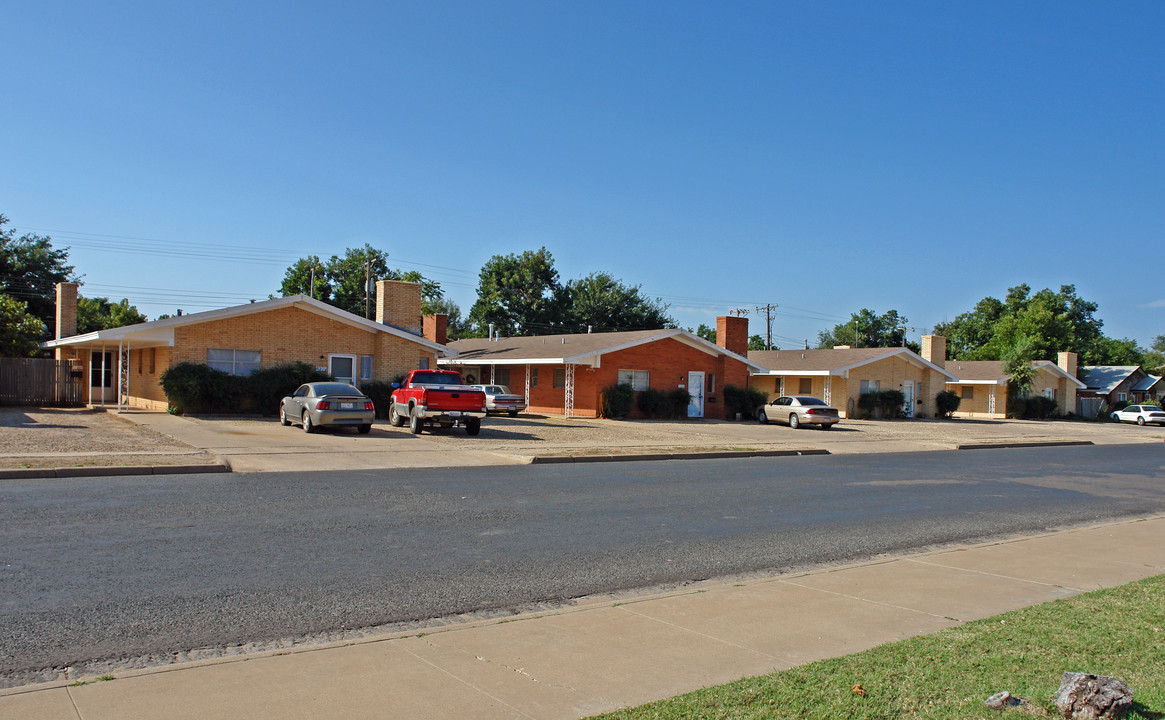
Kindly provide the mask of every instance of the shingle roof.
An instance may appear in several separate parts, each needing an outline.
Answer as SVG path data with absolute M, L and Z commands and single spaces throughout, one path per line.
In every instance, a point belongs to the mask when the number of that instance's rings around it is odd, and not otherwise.
M 981 384 L 985 383 L 1006 384 L 1008 378 L 1001 361 L 973 361 L 951 360 L 946 363 L 946 369 L 959 379 L 947 384 Z M 1037 369 L 1044 370 L 1055 375 L 1060 375 L 1069 379 L 1076 384 L 1078 389 L 1084 389 L 1084 384 L 1067 373 L 1056 364 L 1046 360 L 1032 361 L 1031 365 Z
M 1134 391 L 1147 391 L 1163 379 L 1159 376 L 1148 375 L 1134 385 L 1132 389 Z
M 785 375 L 808 374 L 824 375 L 838 373 L 891 357 L 900 357 L 909 362 L 930 367 L 949 375 L 948 372 L 930 363 L 906 348 L 894 347 L 890 348 L 845 348 L 792 350 L 750 351 L 748 355 L 750 360 L 764 367 L 771 374 Z
M 1106 394 L 1110 393 L 1140 367 L 1135 365 L 1133 366 L 1086 366 L 1082 367 L 1083 375 L 1083 381 L 1089 390 L 1093 390 L 1099 393 Z
M 586 363 L 601 355 L 636 346 L 669 338 L 709 353 L 736 358 L 751 366 L 755 365 L 746 358 L 680 329 L 656 329 L 648 330 L 518 337 L 509 337 L 492 340 L 481 338 L 464 339 L 449 343 L 449 347 L 457 352 L 458 358 L 442 364 L 550 364 Z

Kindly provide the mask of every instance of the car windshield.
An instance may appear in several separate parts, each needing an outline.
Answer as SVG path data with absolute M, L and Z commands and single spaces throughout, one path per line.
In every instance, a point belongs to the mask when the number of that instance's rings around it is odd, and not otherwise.
M 459 376 L 453 373 L 429 372 L 413 373 L 411 382 L 414 384 L 437 385 L 458 385 L 462 384 Z
M 341 383 L 323 383 L 314 385 L 314 396 L 319 397 L 326 395 L 349 395 L 362 396 L 362 393 L 353 386 Z
M 796 398 L 800 405 L 805 406 L 828 406 L 825 402 L 814 397 L 804 396 L 799 396 Z
M 498 386 L 490 386 L 487 391 L 491 394 L 499 395 L 502 394 L 510 394 L 509 388 L 505 386 Z

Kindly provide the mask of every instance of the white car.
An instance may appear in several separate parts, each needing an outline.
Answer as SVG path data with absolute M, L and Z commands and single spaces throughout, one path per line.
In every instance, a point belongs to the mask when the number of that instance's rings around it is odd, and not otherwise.
M 782 396 L 757 409 L 756 417 L 761 424 L 766 424 L 770 421 L 787 422 L 791 428 L 796 429 L 802 425 L 816 424 L 823 430 L 828 430 L 839 421 L 839 411 L 817 398 L 810 396 Z
M 1151 405 L 1129 405 L 1122 409 L 1112 412 L 1110 416 L 1113 422 L 1134 422 L 1139 425 L 1152 424 L 1154 423 L 1165 426 L 1165 410 L 1159 407 Z
M 519 412 L 526 409 L 526 401 L 524 396 L 512 393 L 507 386 L 499 385 L 473 385 L 474 388 L 483 391 L 486 396 L 486 406 L 487 412 L 506 412 L 511 417 L 516 417 Z

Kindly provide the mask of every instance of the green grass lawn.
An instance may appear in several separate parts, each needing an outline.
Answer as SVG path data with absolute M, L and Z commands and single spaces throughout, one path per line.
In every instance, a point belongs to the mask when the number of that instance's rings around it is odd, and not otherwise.
M 1135 694 L 1133 718 L 1165 719 L 1165 574 L 1138 582 L 1015 611 L 927 635 L 884 645 L 863 652 L 751 678 L 603 716 L 607 720 L 718 718 L 933 718 L 954 720 L 1001 717 L 1001 713 L 984 707 L 983 700 L 1003 689 L 1031 701 L 1040 715 L 1059 717 L 1050 701 L 1065 670 L 1121 677 Z M 1002 714 L 1014 718 L 1033 717 L 1010 709 Z M 864 698 L 852 689 L 858 682 L 866 692 Z

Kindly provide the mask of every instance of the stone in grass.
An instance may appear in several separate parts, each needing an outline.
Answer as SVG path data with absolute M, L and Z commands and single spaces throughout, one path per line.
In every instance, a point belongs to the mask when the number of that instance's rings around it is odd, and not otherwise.
M 1065 718 L 1078 718 L 1090 720 L 1111 718 L 1115 720 L 1126 716 L 1132 707 L 1133 699 L 1133 692 L 1121 679 L 1076 672 L 1064 672 L 1060 687 L 1052 701 Z
M 984 703 L 987 707 L 1001 711 L 1005 709 L 1013 708 L 1031 712 L 1032 707 L 1029 701 L 1023 698 L 1013 695 L 1007 691 L 1003 691 L 990 696 Z

